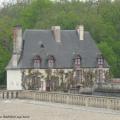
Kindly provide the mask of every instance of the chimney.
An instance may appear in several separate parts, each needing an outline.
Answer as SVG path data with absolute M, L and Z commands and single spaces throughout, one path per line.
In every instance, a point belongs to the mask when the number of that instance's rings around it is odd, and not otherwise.
M 13 53 L 15 53 L 20 54 L 22 50 L 22 29 L 20 25 L 18 25 L 14 27 L 13 30 Z
M 18 25 L 14 27 L 13 30 L 13 50 L 12 63 L 14 67 L 18 67 L 17 66 L 20 56 L 22 49 L 22 29 L 20 25 Z
M 17 67 L 18 63 L 18 61 L 19 55 L 15 54 L 13 54 L 12 59 L 12 63 L 13 67 Z
M 78 28 L 76 29 L 77 31 L 77 35 L 78 33 L 79 40 L 84 40 L 84 27 L 85 26 L 81 25 L 76 27 Z
M 52 26 L 51 30 L 52 28 L 54 38 L 56 42 L 60 43 L 61 41 L 61 37 L 60 26 Z

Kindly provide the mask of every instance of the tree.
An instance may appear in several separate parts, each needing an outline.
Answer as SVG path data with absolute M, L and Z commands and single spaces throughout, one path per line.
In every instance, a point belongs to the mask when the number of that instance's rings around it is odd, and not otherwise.
M 23 30 L 28 29 L 47 29 L 54 25 L 58 25 L 62 26 L 62 29 L 75 29 L 76 26 L 80 24 L 84 24 L 85 26 L 85 30 L 90 32 L 96 43 L 101 50 L 104 56 L 107 60 L 110 66 L 111 66 L 111 70 L 113 75 L 113 77 L 120 77 L 120 68 L 118 64 L 119 63 L 120 55 L 119 56 L 120 50 L 120 33 L 119 35 L 120 27 L 120 1 L 118 0 L 113 1 L 115 2 L 111 2 L 111 0 L 100 0 L 96 2 L 96 0 L 95 1 L 91 0 L 85 0 L 88 2 L 84 2 L 77 0 L 72 0 L 72 2 L 67 2 L 69 1 L 64 0 L 64 2 L 53 2 L 49 0 L 20 0 L 16 3 L 13 3 L 9 4 L 5 4 L 1 10 L 0 8 L 0 80 L 2 84 L 5 83 L 5 67 L 9 61 L 11 57 L 12 49 L 12 27 L 18 24 L 22 24 Z

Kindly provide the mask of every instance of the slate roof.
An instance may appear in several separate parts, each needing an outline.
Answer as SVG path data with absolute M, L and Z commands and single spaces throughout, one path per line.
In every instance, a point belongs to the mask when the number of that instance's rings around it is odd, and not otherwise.
M 55 57 L 56 61 L 55 68 L 72 68 L 73 66 L 73 62 L 74 56 L 79 53 L 82 59 L 81 63 L 81 67 L 91 68 L 89 67 L 95 68 L 97 63 L 96 64 L 97 55 L 101 53 L 100 52 L 91 36 L 89 32 L 85 31 L 84 38 L 84 40 L 79 40 L 76 30 L 61 30 L 61 43 L 57 43 L 54 39 L 53 35 L 51 30 L 26 30 L 24 33 L 23 38 L 24 42 L 23 51 L 20 61 L 17 68 L 33 68 L 32 60 L 35 55 L 40 55 L 41 59 L 42 59 L 41 68 L 47 68 L 47 58 L 49 55 L 53 55 Z M 10 64 L 6 67 L 9 69 L 13 68 L 11 64 L 9 63 Z M 105 62 L 105 66 L 106 68 L 109 67 L 106 61 Z M 41 46 L 42 44 L 42 48 Z

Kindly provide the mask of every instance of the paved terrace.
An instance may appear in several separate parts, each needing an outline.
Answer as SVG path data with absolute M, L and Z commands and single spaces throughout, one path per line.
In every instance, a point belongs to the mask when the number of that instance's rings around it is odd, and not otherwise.
M 28 100 L 20 100 L 16 99 L 14 100 L 1 100 L 0 105 L 0 120 L 120 120 L 120 111 L 111 110 L 107 109 L 108 110 L 101 108 L 83 107 L 73 105 L 69 105 L 56 103 L 44 102 Z

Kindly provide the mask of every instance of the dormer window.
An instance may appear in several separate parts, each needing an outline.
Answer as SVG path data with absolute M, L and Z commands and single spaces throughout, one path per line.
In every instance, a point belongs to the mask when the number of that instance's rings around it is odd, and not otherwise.
M 36 55 L 33 59 L 33 64 L 34 68 L 40 68 L 41 64 L 41 59 L 39 55 Z
M 76 69 L 80 68 L 81 62 L 81 56 L 80 55 L 76 55 L 76 56 L 74 60 L 74 66 Z
M 54 56 L 50 55 L 48 58 L 48 66 L 49 68 L 53 68 L 55 63 L 55 59 Z
M 104 59 L 102 55 L 99 55 L 97 58 L 97 66 L 99 67 L 103 67 L 104 65 Z

